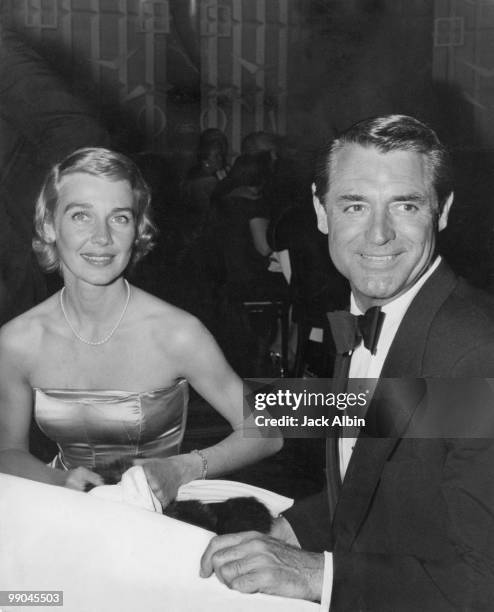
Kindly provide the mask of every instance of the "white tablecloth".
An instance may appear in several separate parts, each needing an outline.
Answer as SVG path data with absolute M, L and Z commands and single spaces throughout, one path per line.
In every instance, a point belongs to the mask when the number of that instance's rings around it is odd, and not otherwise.
M 64 607 L 41 608 L 71 612 L 314 612 L 320 607 L 308 602 L 261 595 L 245 595 L 229 590 L 214 577 L 203 579 L 199 577 L 199 560 L 211 536 L 210 532 L 155 513 L 70 490 L 15 477 L 0 474 L 0 590 L 62 590 L 64 594 Z M 15 612 L 29 608 L 2 606 L 2 610 Z

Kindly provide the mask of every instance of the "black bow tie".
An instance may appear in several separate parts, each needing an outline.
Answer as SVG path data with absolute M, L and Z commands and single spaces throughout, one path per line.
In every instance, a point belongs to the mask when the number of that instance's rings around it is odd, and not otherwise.
M 379 306 L 369 308 L 363 315 L 356 316 L 347 311 L 340 311 L 328 312 L 327 315 L 338 355 L 342 355 L 353 351 L 359 344 L 363 340 L 365 346 L 372 354 L 376 354 L 377 344 L 385 315 Z

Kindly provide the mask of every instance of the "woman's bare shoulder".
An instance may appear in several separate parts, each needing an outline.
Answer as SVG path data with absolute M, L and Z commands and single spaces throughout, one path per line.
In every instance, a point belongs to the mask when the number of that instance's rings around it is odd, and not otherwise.
M 206 332 L 205 326 L 193 315 L 173 305 L 139 289 L 135 289 L 136 303 L 136 310 L 157 339 L 161 338 L 165 339 L 168 345 L 180 344 L 193 341 Z
M 5 324 L 0 330 L 0 350 L 22 358 L 35 354 L 37 348 L 41 344 L 44 332 L 56 323 L 58 318 L 56 314 L 56 309 L 58 305 L 56 296 L 52 296 L 45 301 L 16 317 Z

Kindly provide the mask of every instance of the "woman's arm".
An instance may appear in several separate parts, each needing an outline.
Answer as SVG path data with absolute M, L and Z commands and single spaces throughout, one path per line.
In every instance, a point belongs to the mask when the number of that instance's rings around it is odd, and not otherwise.
M 4 327 L 0 333 L 0 471 L 11 474 L 51 484 L 63 485 L 63 474 L 57 470 L 50 469 L 29 453 L 29 437 L 32 409 L 32 390 L 28 382 L 25 370 L 26 364 L 26 356 L 22 334 L 17 334 L 18 321 Z
M 19 330 L 20 322 L 16 321 L 4 327 L 0 332 L 0 472 L 6 473 L 50 484 L 84 490 L 86 484 L 104 484 L 100 477 L 85 468 L 67 471 L 50 468 L 29 453 L 29 436 L 32 414 L 33 392 L 27 378 L 26 366 L 29 353 L 26 347 L 32 348 L 32 343 L 26 344 L 29 334 Z
M 211 335 L 201 323 L 192 317 L 187 316 L 185 325 L 181 329 L 173 343 L 173 347 L 183 375 L 211 406 L 215 408 L 231 425 L 233 432 L 216 445 L 201 450 L 207 461 L 207 477 L 217 477 L 255 462 L 280 450 L 283 444 L 282 436 L 276 427 L 263 427 L 256 437 L 244 437 L 244 428 L 248 426 L 252 436 L 255 425 L 252 417 L 244 420 L 243 407 L 243 387 L 241 379 L 234 373 Z M 165 504 L 175 497 L 176 493 L 173 489 L 172 480 L 178 486 L 203 476 L 203 462 L 201 456 L 194 454 L 186 454 L 163 460 L 144 460 L 137 462 L 144 465 L 151 486 L 158 497 Z M 170 471 L 174 472 L 175 476 L 170 475 Z
M 211 406 L 217 410 L 231 425 L 233 432 L 226 438 L 214 446 L 207 449 L 208 474 L 212 477 L 235 470 L 247 464 L 253 463 L 280 450 L 283 444 L 281 433 L 274 427 L 259 429 L 256 437 L 243 437 L 244 428 L 249 427 L 250 435 L 253 435 L 254 422 L 252 416 L 244 419 L 244 393 L 242 381 L 230 367 L 212 336 L 201 323 L 194 319 L 188 337 L 184 338 L 184 374 L 191 384 Z

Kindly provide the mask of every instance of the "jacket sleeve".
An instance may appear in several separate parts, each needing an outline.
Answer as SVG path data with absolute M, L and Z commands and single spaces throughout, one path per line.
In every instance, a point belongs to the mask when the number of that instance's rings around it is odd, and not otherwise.
M 329 520 L 330 516 L 326 488 L 319 493 L 298 501 L 289 509 L 282 514 L 287 519 L 296 535 L 302 549 L 313 552 L 317 552 L 330 551 L 332 547 L 332 539 L 331 526 Z

